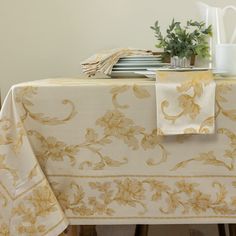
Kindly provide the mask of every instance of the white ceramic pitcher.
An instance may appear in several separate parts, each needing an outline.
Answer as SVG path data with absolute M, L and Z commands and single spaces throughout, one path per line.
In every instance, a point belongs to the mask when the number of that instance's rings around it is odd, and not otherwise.
M 216 47 L 216 52 L 215 57 L 216 55 L 215 67 L 215 71 L 219 73 L 224 74 L 228 76 L 236 76 L 236 44 L 217 44 Z
M 236 39 L 236 26 L 230 40 L 227 40 L 226 37 L 225 32 L 224 17 L 228 10 L 232 10 L 236 12 L 236 6 L 230 5 L 223 8 L 216 7 L 210 6 L 202 2 L 197 2 L 198 7 L 199 7 L 202 20 L 206 23 L 206 26 L 212 25 L 213 33 L 213 37 L 216 43 L 233 43 Z
M 234 10 L 236 14 L 236 6 L 234 6 L 230 5 L 223 8 L 216 7 L 210 6 L 202 2 L 197 2 L 200 12 L 202 21 L 206 22 L 206 26 L 212 25 L 213 36 L 210 41 L 210 48 L 213 61 L 215 61 L 215 48 L 217 44 L 233 43 L 236 39 L 236 26 L 235 28 L 230 39 L 226 38 L 225 30 L 224 17 L 226 13 L 230 10 Z

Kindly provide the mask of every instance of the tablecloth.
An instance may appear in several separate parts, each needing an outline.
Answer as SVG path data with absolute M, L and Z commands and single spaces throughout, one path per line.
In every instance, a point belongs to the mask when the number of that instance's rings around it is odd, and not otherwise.
M 236 223 L 236 173 L 235 169 L 236 149 L 236 79 L 216 79 L 216 134 L 163 136 L 161 130 L 156 128 L 155 81 L 139 79 L 94 80 L 70 79 L 51 79 L 24 83 L 13 86 L 5 99 L 0 117 L 0 235 L 58 235 L 69 224 L 138 224 L 219 223 Z M 209 124 L 203 123 L 201 128 L 203 129 Z

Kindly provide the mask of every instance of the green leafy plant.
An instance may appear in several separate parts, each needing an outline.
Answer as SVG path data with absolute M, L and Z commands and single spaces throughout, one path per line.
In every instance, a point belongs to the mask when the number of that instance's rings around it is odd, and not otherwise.
M 185 57 L 189 58 L 194 55 L 197 55 L 203 58 L 209 57 L 209 49 L 208 38 L 212 36 L 212 26 L 206 27 L 204 22 L 200 22 L 189 20 L 186 26 L 182 27 L 180 22 L 176 22 L 173 18 L 172 22 L 166 31 L 166 36 L 162 35 L 160 27 L 158 21 L 155 22 L 154 26 L 151 26 L 151 28 L 155 33 L 155 37 L 157 38 L 158 42 L 156 45 L 157 48 L 163 48 L 165 54 L 169 55 L 170 57 L 174 56 L 178 56 L 182 58 Z

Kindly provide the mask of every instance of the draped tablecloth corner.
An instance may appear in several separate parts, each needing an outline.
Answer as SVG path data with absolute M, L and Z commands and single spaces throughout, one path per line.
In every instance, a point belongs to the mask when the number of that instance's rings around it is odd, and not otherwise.
M 28 136 L 31 131 L 27 131 L 24 122 L 28 113 L 25 109 L 25 114 L 20 114 L 17 105 L 24 101 L 28 106 L 30 102 L 20 98 L 17 86 L 13 86 L 6 98 L 0 116 L 0 210 L 0 235 L 35 235 L 53 236 L 58 235 L 63 232 L 69 223 L 49 184 L 33 151 Z M 30 88 L 26 89 L 28 93 L 35 91 Z

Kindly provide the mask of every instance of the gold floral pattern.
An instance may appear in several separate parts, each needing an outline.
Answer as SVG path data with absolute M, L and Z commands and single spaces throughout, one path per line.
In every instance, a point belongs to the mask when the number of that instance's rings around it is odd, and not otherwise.
M 12 168 L 6 164 L 6 156 L 4 155 L 0 155 L 0 171 L 4 171 L 9 173 L 12 176 L 13 180 L 13 181 L 16 185 L 16 181 L 20 178 L 19 177 L 17 173 L 17 170 Z
M 236 192 L 235 169 L 236 146 L 235 111 L 234 101 L 236 92 L 235 81 L 216 80 L 216 115 L 203 118 L 199 127 L 188 127 L 178 143 L 175 136 L 166 136 L 162 129 L 156 127 L 155 110 L 155 82 L 138 80 L 128 82 L 120 80 L 110 81 L 98 89 L 96 80 L 85 82 L 82 87 L 78 79 L 73 83 L 64 81 L 57 92 L 53 94 L 50 89 L 53 85 L 53 81 L 49 80 L 50 88 L 44 89 L 46 81 L 27 83 L 26 85 L 14 86 L 10 100 L 6 102 L 0 114 L 0 235 L 9 236 L 14 235 L 57 235 L 65 229 L 68 223 L 67 219 L 72 223 L 88 224 L 95 221 L 105 223 L 114 223 L 117 219 L 134 224 L 141 219 L 155 223 L 167 222 L 182 223 L 186 220 L 193 222 L 212 222 L 225 222 L 227 218 L 232 222 L 236 221 Z M 194 100 L 181 96 L 180 103 L 187 113 L 183 116 L 191 119 L 198 116 L 197 102 L 204 88 L 195 83 L 183 83 L 178 89 L 180 95 L 196 96 Z M 41 99 L 43 95 L 60 105 L 62 101 L 62 110 L 57 109 L 53 114 L 53 107 L 45 106 Z M 212 126 L 215 117 L 217 129 L 214 135 L 191 135 L 188 133 L 198 132 L 207 134 Z M 66 92 L 71 91 L 67 98 L 63 99 L 66 93 L 60 94 L 66 85 Z M 171 114 L 171 105 L 167 115 Z M 95 101 L 98 96 L 102 100 Z
M 138 141 L 136 137 L 134 137 L 144 130 L 143 128 L 135 125 L 134 124 L 133 120 L 126 118 L 124 114 L 119 111 L 115 110 L 112 111 L 109 111 L 101 118 L 97 120 L 96 124 L 104 128 L 104 134 L 107 136 L 113 136 L 119 139 L 121 139 L 129 146 L 134 150 L 138 148 Z
M 187 165 L 191 162 L 200 162 L 204 164 L 204 165 L 208 165 L 220 167 L 223 167 L 230 171 L 233 171 L 235 167 L 236 151 L 236 135 L 229 130 L 224 128 L 221 128 L 217 130 L 217 134 L 222 134 L 226 136 L 230 139 L 230 144 L 231 150 L 227 149 L 226 148 L 225 153 L 223 157 L 219 158 L 217 158 L 215 152 L 212 150 L 205 153 L 200 153 L 198 156 L 178 163 L 172 170 L 178 170 L 176 169 L 187 167 Z
M 209 151 L 204 153 L 201 153 L 197 156 L 184 161 L 178 163 L 172 170 L 176 170 L 180 168 L 184 168 L 188 166 L 189 163 L 194 162 L 199 162 L 205 165 L 215 166 L 220 167 L 222 167 L 230 171 L 233 171 L 235 167 L 236 151 L 236 136 L 233 132 L 226 128 L 220 128 L 217 130 L 217 134 L 221 135 L 225 135 L 230 141 L 229 146 L 230 150 L 226 147 L 224 155 L 218 158 L 216 153 L 212 150 Z M 236 109 L 224 109 L 221 103 L 225 103 L 229 100 L 224 96 L 232 90 L 232 85 L 231 85 L 227 83 L 223 83 L 219 85 L 218 85 L 216 89 L 216 105 L 217 109 L 216 112 L 215 117 L 217 117 L 221 114 L 233 121 L 235 120 L 235 117 Z M 210 117 L 210 119 L 205 121 L 202 125 L 201 127 L 205 128 L 204 127 L 204 123 L 212 122 Z
M 8 145 L 12 143 L 12 138 L 8 133 L 7 135 L 7 131 L 9 131 L 12 126 L 11 120 L 9 120 L 9 119 L 5 117 L 5 118 L 0 119 L 0 126 L 2 133 L 1 131 L 0 138 L 0 145 Z
M 79 148 L 75 146 L 71 145 L 67 145 L 63 142 L 59 141 L 54 137 L 50 137 L 46 138 L 36 131 L 29 130 L 27 133 L 29 136 L 33 136 L 37 138 L 40 142 L 41 145 L 39 149 L 36 153 L 38 159 L 42 167 L 44 167 L 47 161 L 47 160 L 51 159 L 53 161 L 63 161 L 64 157 L 68 157 L 70 161 L 71 165 L 75 165 L 76 160 L 74 156 L 79 150 Z
M 55 182 L 51 182 L 57 197 L 59 200 L 65 211 L 74 216 L 83 217 L 87 216 L 91 217 L 95 215 L 114 217 L 120 209 L 129 207 L 141 211 L 135 212 L 141 217 L 148 217 L 149 207 L 149 202 L 153 202 L 152 207 L 155 207 L 155 214 L 164 214 L 165 216 L 172 215 L 176 213 L 184 215 L 189 215 L 193 214 L 198 215 L 208 212 L 212 212 L 217 215 L 231 215 L 236 213 L 236 196 L 231 196 L 231 202 L 226 201 L 228 191 L 224 185 L 220 182 L 216 181 L 211 182 L 208 187 L 210 189 L 207 194 L 200 189 L 201 184 L 194 181 L 190 181 L 182 178 L 173 182 L 172 184 L 168 184 L 162 180 L 162 181 L 157 178 L 136 178 L 132 177 L 126 178 L 118 178 L 114 177 L 113 180 L 102 180 L 94 182 L 88 182 L 90 189 L 90 194 L 96 195 L 97 197 L 86 195 L 81 182 L 81 185 L 75 182 L 71 182 L 69 196 L 57 189 L 60 183 Z M 118 204 L 120 208 L 115 211 L 114 204 Z
M 58 210 L 57 203 L 57 202 L 51 190 L 48 186 L 44 184 L 44 185 L 38 187 L 33 190 L 32 189 L 32 194 L 23 198 L 24 201 L 21 201 L 13 210 L 13 216 L 20 216 L 22 220 L 21 225 L 18 225 L 16 229 L 19 235 L 23 234 L 32 235 L 42 235 L 46 233 L 47 229 L 46 225 L 45 225 L 41 223 L 38 224 L 38 220 L 44 218 Z
M 216 118 L 219 114 L 223 114 L 226 117 L 232 120 L 232 121 L 236 121 L 236 109 L 225 109 L 222 105 L 222 103 L 227 103 L 228 101 L 225 95 L 231 91 L 232 91 L 232 85 L 230 85 L 226 83 L 223 83 L 218 86 L 217 85 L 216 92 L 216 108 L 217 106 L 216 115 L 215 114 Z
M 116 195 L 114 199 L 116 201 L 121 205 L 127 205 L 132 207 L 136 207 L 136 204 L 140 204 L 144 209 L 144 212 L 138 213 L 140 214 L 144 214 L 147 210 L 145 204 L 141 203 L 145 196 L 144 195 L 144 193 L 145 191 L 142 185 L 142 183 L 135 179 L 132 179 L 126 178 L 124 181 L 116 180 L 117 188 L 118 190 Z
M 156 160 L 152 158 L 149 158 L 146 162 L 147 165 L 152 166 L 158 165 L 166 161 L 168 157 L 169 153 L 168 152 L 162 143 L 164 138 L 163 135 L 164 135 L 162 131 L 159 129 L 154 129 L 151 134 L 147 134 L 143 133 L 144 136 L 143 137 L 141 141 L 141 146 L 142 146 L 144 150 L 153 149 L 157 147 L 160 149 L 161 153 L 161 158 L 160 160 Z
M 176 87 L 177 92 L 181 94 L 179 96 L 178 98 L 179 106 L 182 110 L 179 114 L 175 115 L 169 115 L 165 112 L 165 108 L 169 107 L 169 101 L 167 100 L 162 101 L 161 104 L 162 113 L 163 113 L 166 120 L 170 120 L 174 123 L 176 120 L 182 116 L 189 116 L 193 121 L 199 115 L 201 107 L 200 106 L 196 101 L 196 97 L 201 97 L 203 94 L 204 88 L 210 84 L 210 83 L 213 79 L 212 74 L 208 72 L 203 72 L 205 73 L 200 72 L 202 73 L 188 73 L 182 76 L 187 76 L 187 80 L 186 80 Z M 191 95 L 187 92 L 191 91 L 191 89 L 193 94 Z
M 64 192 L 57 190 L 57 187 L 58 183 L 53 182 L 52 185 L 57 198 L 59 201 L 63 209 L 66 211 L 72 212 L 75 215 L 87 216 L 91 216 L 95 214 L 101 215 L 102 214 L 112 215 L 113 211 L 113 210 L 106 206 L 106 204 L 100 202 L 95 198 L 97 197 L 90 197 L 88 198 L 88 202 L 86 205 L 85 200 L 85 193 L 82 187 L 72 181 L 70 185 L 70 193 L 69 195 Z M 106 194 L 106 187 L 104 186 L 99 188 L 104 194 Z M 108 199 L 106 201 L 108 204 Z
M 74 166 L 78 159 L 77 157 L 80 151 L 86 149 L 95 155 L 99 158 L 99 162 L 93 162 L 88 160 L 84 161 L 79 164 L 79 169 L 91 168 L 95 170 L 100 170 L 106 167 L 118 167 L 128 163 L 128 158 L 123 156 L 122 160 L 115 160 L 110 157 L 103 154 L 98 146 L 103 147 L 112 143 L 112 138 L 120 139 L 129 147 L 134 150 L 136 150 L 142 147 L 146 150 L 158 146 L 160 150 L 161 154 L 160 160 L 157 160 L 150 158 L 146 161 L 147 165 L 156 165 L 160 164 L 166 160 L 168 156 L 168 153 L 165 148 L 161 143 L 162 137 L 161 139 L 162 131 L 154 129 L 151 134 L 145 133 L 145 129 L 143 127 L 136 125 L 132 119 L 126 117 L 119 109 L 124 109 L 129 107 L 126 105 L 119 105 L 117 101 L 118 95 L 129 90 L 129 86 L 121 86 L 112 88 L 110 92 L 113 94 L 112 99 L 115 110 L 108 110 L 102 117 L 97 119 L 96 125 L 103 128 L 103 136 L 99 137 L 98 133 L 92 128 L 87 128 L 85 136 L 85 141 L 79 144 L 74 145 L 70 145 L 58 140 L 54 137 L 48 137 L 46 138 L 38 132 L 30 129 L 27 133 L 29 136 L 33 136 L 39 140 L 41 144 L 40 148 L 36 152 L 37 157 L 42 167 L 45 167 L 47 160 L 58 161 L 63 161 L 65 157 L 68 157 L 72 166 Z M 150 97 L 148 91 L 135 84 L 133 87 L 133 93 L 137 98 L 142 99 Z M 140 146 L 138 136 L 143 136 Z
M 121 85 L 123 86 L 117 86 L 112 88 L 110 92 L 112 95 L 112 101 L 114 108 L 119 109 L 126 109 L 130 107 L 127 105 L 120 105 L 117 100 L 118 95 L 120 95 L 120 94 L 128 91 L 130 87 L 126 85 Z M 134 84 L 132 88 L 133 93 L 136 97 L 137 98 L 142 99 L 149 98 L 150 96 L 150 94 L 147 90 L 136 84 Z
M 215 121 L 214 113 L 215 99 L 215 81 L 213 81 L 213 76 L 211 72 L 207 71 L 208 72 L 186 72 L 182 73 L 174 72 L 162 72 L 157 74 L 156 90 L 157 112 L 157 128 L 161 128 L 163 133 L 166 135 L 185 134 L 199 134 L 214 133 Z
M 32 112 L 29 108 L 35 105 L 31 102 L 32 97 L 37 94 L 37 89 L 39 88 L 35 87 L 28 86 L 19 90 L 15 98 L 16 102 L 20 104 L 24 113 L 21 116 L 21 121 L 23 122 L 29 117 L 34 120 L 42 124 L 47 125 L 58 125 L 63 124 L 75 117 L 77 113 L 75 110 L 75 105 L 70 100 L 66 99 L 65 98 L 62 102 L 63 105 L 68 105 L 71 107 L 71 111 L 67 117 L 62 119 L 55 117 L 48 117 L 43 115 L 45 114 L 41 113 L 36 113 Z
M 79 169 L 90 168 L 96 170 L 100 170 L 106 167 L 118 167 L 128 163 L 127 157 L 124 157 L 121 161 L 115 160 L 110 157 L 103 154 L 98 147 L 104 147 L 112 143 L 112 138 L 120 139 L 129 147 L 134 150 L 138 149 L 141 147 L 145 150 L 154 148 L 158 146 L 161 152 L 161 159 L 156 162 L 153 158 L 149 158 L 146 163 L 149 165 L 157 165 L 167 160 L 168 152 L 161 143 L 162 139 L 162 131 L 154 129 L 151 134 L 145 134 L 145 129 L 134 124 L 133 120 L 126 118 L 123 113 L 116 110 L 113 111 L 109 111 L 102 117 L 97 120 L 96 124 L 104 129 L 103 131 L 104 135 L 100 137 L 93 128 L 87 128 L 85 136 L 85 141 L 76 145 L 70 145 L 58 140 L 54 137 L 49 137 L 45 138 L 43 135 L 36 131 L 30 130 L 26 133 L 30 136 L 34 136 L 41 144 L 36 152 L 37 157 L 42 167 L 45 167 L 48 160 L 57 161 L 63 161 L 65 157 L 69 158 L 71 165 L 74 166 L 78 160 L 79 152 L 84 149 L 89 151 L 99 158 L 99 162 L 84 161 L 79 164 Z M 141 145 L 138 138 L 142 134 Z
M 2 118 L 4 119 L 0 119 L 0 126 L 2 131 L 0 135 L 0 146 L 3 145 L 9 145 L 14 152 L 17 153 L 19 152 L 23 144 L 23 139 L 26 134 L 23 126 L 21 122 L 16 122 L 16 124 L 13 124 L 11 120 L 7 118 Z M 14 133 L 11 131 L 14 130 Z
M 5 224 L 0 224 L 0 235 L 3 236 L 10 236 L 10 231 L 8 225 L 4 223 Z

